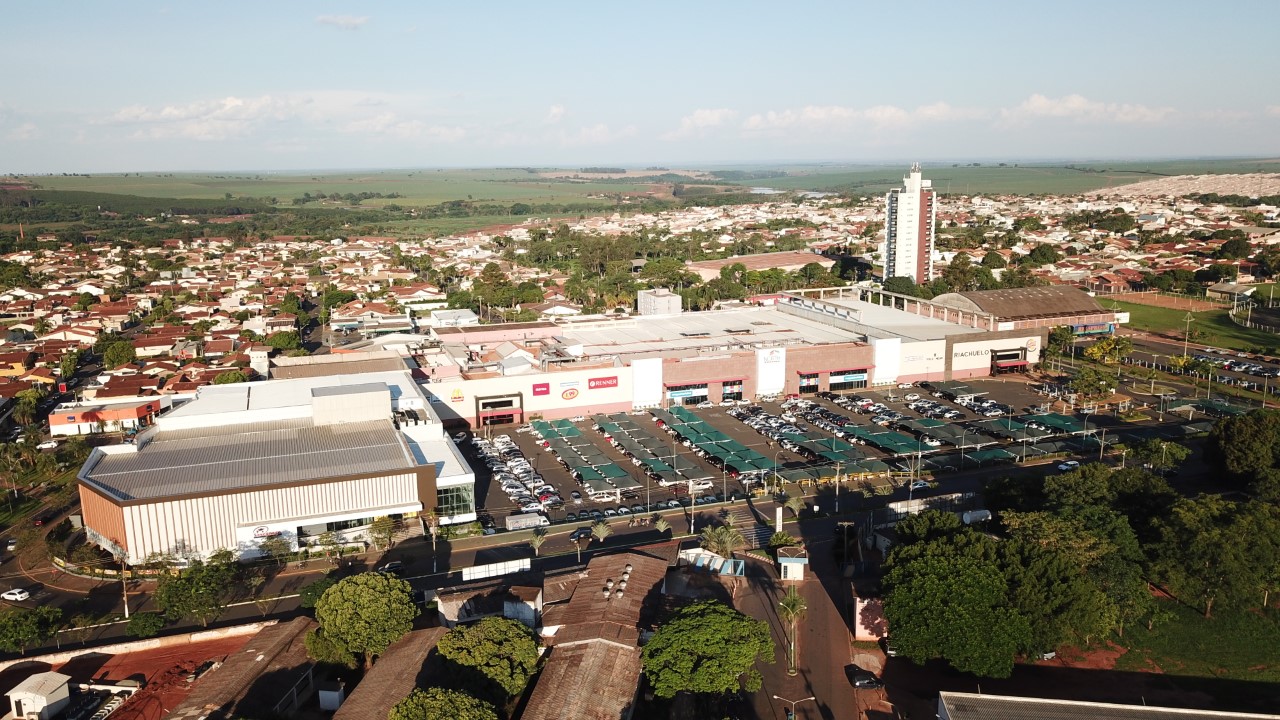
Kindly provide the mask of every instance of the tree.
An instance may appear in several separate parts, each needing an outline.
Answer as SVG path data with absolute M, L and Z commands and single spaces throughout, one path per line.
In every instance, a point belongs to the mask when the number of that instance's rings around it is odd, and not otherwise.
M 218 374 L 213 381 L 214 385 L 228 384 L 243 383 L 248 381 L 248 377 L 243 371 L 237 370 L 231 370 Z
M 1213 495 L 1203 495 L 1195 499 L 1182 499 L 1175 504 L 1170 515 L 1163 524 L 1161 541 L 1154 549 L 1153 571 L 1167 586 L 1171 592 L 1185 602 L 1199 604 L 1205 617 L 1211 617 L 1215 606 L 1233 604 L 1248 597 L 1262 583 L 1250 555 L 1254 538 L 1245 536 L 1242 531 L 1250 526 L 1237 522 L 1240 511 L 1240 505 Z
M 671 527 L 670 523 L 663 517 L 660 517 L 653 523 L 656 530 L 661 533 L 667 532 Z
M 723 525 L 715 526 L 707 525 L 701 531 L 699 541 L 702 548 L 725 558 L 732 558 L 735 552 L 746 546 L 746 540 L 741 531 L 731 525 Z
M 603 544 L 606 538 L 610 536 L 613 532 L 612 527 L 607 523 L 603 521 L 598 521 L 592 524 L 590 531 L 595 540 Z
M 993 250 L 986 253 L 982 259 L 981 264 L 985 267 L 992 269 L 999 269 L 1007 267 L 1007 262 L 1003 256 L 998 252 Z
M 395 530 L 395 522 L 389 517 L 385 516 L 381 516 L 374 519 L 368 530 L 368 535 L 370 540 L 376 549 L 380 550 L 390 546 Z
M 796 652 L 797 626 L 799 621 L 807 611 L 807 604 L 804 598 L 798 594 L 796 586 L 791 585 L 783 599 L 778 603 L 778 614 L 780 619 L 787 624 L 789 629 L 788 648 L 788 674 L 795 674 L 797 669 Z
M 802 496 L 796 495 L 787 498 L 784 507 L 792 512 L 794 516 L 798 518 L 800 514 L 806 507 L 804 500 Z
M 540 552 L 540 548 L 545 542 L 547 538 L 547 531 L 543 528 L 535 528 L 532 533 L 528 541 L 529 546 L 534 550 L 536 556 L 538 556 Z
M 164 628 L 165 620 L 162 614 L 154 612 L 136 612 L 130 618 L 126 627 L 126 634 L 131 637 L 148 638 L 156 636 Z
M 223 610 L 226 598 L 233 586 L 233 579 L 236 573 L 235 558 L 229 550 L 223 549 L 213 553 L 207 561 L 199 558 L 191 559 L 187 568 L 176 575 L 170 574 L 161 575 L 155 591 L 155 601 L 168 620 L 175 621 L 195 619 L 205 626 Z
M 410 695 L 395 705 L 389 713 L 388 720 L 498 720 L 498 715 L 492 704 L 458 691 L 440 688 L 429 688 L 425 690 L 416 687 Z
M 299 590 L 299 603 L 302 608 L 314 608 L 325 592 L 338 581 L 330 576 L 325 576 L 313 582 L 303 586 Z
M 1215 257 L 1230 259 L 1240 259 L 1249 257 L 1252 253 L 1252 248 L 1247 238 L 1241 237 L 1233 237 L 1222 244 L 1215 253 Z
M 284 351 L 297 349 L 301 347 L 301 343 L 299 335 L 296 331 L 281 331 L 270 335 L 265 339 L 265 344 L 275 349 Z
M 372 666 L 374 657 L 383 653 L 387 647 L 412 629 L 412 621 L 420 612 L 411 599 L 411 586 L 405 581 L 385 573 L 365 573 L 342 579 L 327 590 L 316 604 L 316 616 L 321 634 L 336 646 L 355 656 L 363 656 L 365 669 Z
M 1133 343 L 1128 337 L 1114 335 L 1100 340 L 1085 349 L 1084 353 L 1088 358 L 1108 364 L 1118 363 L 1133 351 Z
M 46 605 L 42 605 L 29 610 L 13 609 L 0 613 L 0 650 L 25 654 L 25 650 L 32 645 L 52 638 L 60 625 L 63 610 Z
M 928 298 L 931 295 L 924 288 L 916 284 L 914 280 L 909 277 L 903 276 L 887 277 L 882 284 L 882 288 L 887 292 L 916 297 Z
M 1180 444 L 1155 438 L 1150 438 L 1132 446 L 1129 453 L 1133 458 L 1135 463 L 1143 467 L 1148 467 L 1158 473 L 1163 473 L 1182 464 L 1190 455 L 1190 449 Z
M 1280 411 L 1269 410 L 1254 410 L 1246 414 L 1220 420 L 1211 431 L 1206 454 L 1219 467 L 1231 475 L 1247 481 L 1258 480 L 1260 470 L 1280 466 Z
M 1084 399 L 1095 399 L 1105 396 L 1113 390 L 1114 379 L 1107 375 L 1102 374 L 1098 369 L 1090 366 L 1083 366 L 1078 369 L 1074 377 L 1069 381 L 1070 390 Z
M 79 365 L 81 354 L 79 350 L 71 350 L 63 355 L 60 362 L 60 376 L 64 381 L 68 381 L 75 373 Z
M 762 685 L 762 678 L 755 666 L 757 661 L 774 662 L 774 648 L 768 623 L 748 617 L 719 601 L 702 601 L 682 608 L 659 627 L 641 652 L 644 671 L 657 696 L 670 699 L 680 692 L 703 693 L 730 693 L 742 688 L 755 693 Z
M 537 639 L 533 632 L 521 622 L 500 617 L 487 617 L 474 624 L 454 627 L 439 640 L 437 647 L 443 657 L 463 667 L 477 671 L 494 687 L 499 688 L 502 701 L 518 696 L 524 689 L 537 668 L 539 656 Z
M 272 559 L 276 565 L 280 565 L 284 563 L 288 556 L 293 553 L 292 543 L 282 535 L 275 535 L 270 537 L 264 538 L 258 541 L 258 548 L 263 556 Z
M 1045 244 L 1038 244 L 1022 260 L 1023 263 L 1036 267 L 1055 263 L 1061 260 L 1061 256 L 1052 246 Z
M 1015 655 L 1031 641 L 1031 629 L 1027 619 L 1008 606 L 1008 583 L 995 560 L 974 557 L 954 549 L 945 550 L 947 541 L 936 541 L 913 557 L 895 560 L 885 580 L 886 593 L 884 611 L 899 653 L 920 664 L 932 658 L 944 658 L 957 670 L 990 677 L 1008 677 L 1012 672 Z M 900 546 L 892 552 L 900 556 Z
M 136 360 L 136 351 L 132 344 L 126 340 L 116 340 L 106 347 L 102 353 L 104 365 L 108 369 L 112 369 Z

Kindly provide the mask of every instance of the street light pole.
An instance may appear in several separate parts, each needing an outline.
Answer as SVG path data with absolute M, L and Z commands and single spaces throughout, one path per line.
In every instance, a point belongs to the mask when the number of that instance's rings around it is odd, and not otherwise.
M 797 700 L 790 700 L 777 695 L 772 695 L 773 699 L 780 700 L 784 702 L 789 703 L 789 707 L 787 711 L 787 717 L 790 719 L 794 719 L 795 715 L 795 706 L 800 703 L 808 701 L 816 701 L 816 697 L 811 696 Z
M 1184 351 L 1183 356 L 1184 358 L 1188 356 L 1189 344 L 1189 327 L 1194 318 L 1192 314 L 1189 310 L 1184 319 L 1186 326 L 1186 331 L 1184 337 Z
M 782 450 L 775 452 L 773 467 L 773 476 L 772 481 L 776 484 L 778 480 L 777 467 L 778 469 L 778 460 Z

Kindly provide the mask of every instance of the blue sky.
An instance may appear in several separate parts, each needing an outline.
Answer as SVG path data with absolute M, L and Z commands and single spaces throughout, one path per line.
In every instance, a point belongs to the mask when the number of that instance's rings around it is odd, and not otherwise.
M 1280 155 L 1280 90 L 1275 82 L 1280 2 L 930 2 L 553 2 L 220 2 L 58 2 L 10 4 L 5 9 L 7 71 L 0 92 L 0 172 L 89 172 L 618 164 L 682 166 L 807 161 L 856 162 L 985 159 L 1077 159 Z

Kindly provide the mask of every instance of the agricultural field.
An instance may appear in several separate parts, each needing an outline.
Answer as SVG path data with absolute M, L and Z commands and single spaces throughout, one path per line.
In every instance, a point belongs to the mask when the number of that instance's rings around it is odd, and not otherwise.
M 932 181 L 934 188 L 943 193 L 960 194 L 990 193 L 1033 194 L 1077 194 L 1171 175 L 1225 173 L 1278 172 L 1280 164 L 1273 160 L 1187 160 L 1183 161 L 1098 163 L 1048 164 L 984 164 L 980 167 L 922 164 L 924 176 Z M 785 166 L 788 177 L 745 181 L 739 184 L 787 190 L 834 190 L 877 194 L 899 186 L 908 167 L 900 166 Z
M 489 169 L 411 169 L 376 171 L 325 171 L 312 175 L 301 173 L 137 173 L 72 176 L 55 175 L 26 177 L 43 189 L 133 195 L 151 197 L 223 200 L 229 194 L 234 198 L 274 198 L 281 206 L 304 194 L 397 193 L 401 198 L 365 200 L 363 204 L 372 208 L 392 203 L 407 206 L 426 206 L 457 200 L 505 203 L 610 204 L 609 194 L 665 196 L 670 187 L 619 177 L 565 177 L 572 169 L 560 173 L 548 168 L 493 168 Z M 1080 193 L 1176 174 L 1275 172 L 1280 166 L 1275 160 L 1188 160 L 1184 161 L 1057 164 L 983 165 L 979 167 L 925 164 L 925 175 L 943 193 Z M 748 187 L 768 187 L 783 190 L 834 190 L 877 194 L 899 185 L 907 165 L 825 165 L 813 164 L 749 168 L 787 171 L 789 176 L 718 183 Z
M 455 200 L 507 203 L 576 203 L 610 205 L 612 200 L 590 196 L 614 194 L 644 194 L 651 189 L 648 184 L 610 180 L 588 182 L 548 178 L 519 169 L 459 170 L 439 169 L 316 174 L 312 175 L 256 173 L 239 175 L 226 173 L 194 174 L 141 174 L 70 176 L 33 176 L 26 179 L 39 185 L 41 189 L 106 193 L 168 198 L 225 199 L 228 193 L 233 197 L 276 198 L 279 205 L 288 206 L 293 199 L 305 195 L 363 193 L 399 194 L 400 198 L 364 200 L 364 205 L 374 207 L 394 203 L 406 206 L 427 206 Z

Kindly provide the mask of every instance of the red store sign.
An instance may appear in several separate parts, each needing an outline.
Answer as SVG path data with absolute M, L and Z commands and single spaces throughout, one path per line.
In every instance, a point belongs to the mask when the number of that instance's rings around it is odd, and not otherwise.
M 609 376 L 611 377 L 595 378 L 588 379 L 588 389 L 596 389 L 616 387 L 618 386 L 618 376 Z
M 549 383 L 537 383 L 532 385 L 532 394 L 535 396 L 542 396 L 549 395 L 550 391 Z

